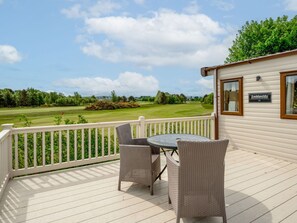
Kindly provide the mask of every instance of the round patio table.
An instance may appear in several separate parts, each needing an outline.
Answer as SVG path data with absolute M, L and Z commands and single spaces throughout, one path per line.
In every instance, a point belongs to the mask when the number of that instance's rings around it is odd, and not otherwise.
M 160 148 L 164 148 L 168 149 L 177 150 L 177 142 L 178 140 L 193 141 L 209 141 L 210 139 L 201 136 L 190 134 L 160 134 L 162 135 L 157 135 L 147 138 L 147 142 L 152 146 L 158 147 Z
M 188 134 L 160 134 L 162 135 L 157 135 L 149 137 L 147 139 L 148 144 L 155 147 L 161 148 L 163 152 L 166 156 L 166 151 L 163 149 L 168 149 L 172 150 L 171 155 L 173 155 L 174 151 L 177 155 L 178 154 L 177 149 L 177 142 L 178 140 L 189 141 L 197 141 L 201 142 L 202 141 L 211 141 L 208 138 L 196 135 Z M 167 163 L 165 166 L 155 180 L 158 179 L 165 170 L 167 166 Z

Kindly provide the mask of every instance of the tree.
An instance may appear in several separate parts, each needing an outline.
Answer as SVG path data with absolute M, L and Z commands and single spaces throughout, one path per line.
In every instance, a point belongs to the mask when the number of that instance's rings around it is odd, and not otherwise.
M 136 100 L 133 96 L 129 96 L 128 99 L 129 102 L 135 102 Z
M 167 104 L 168 102 L 166 94 L 164 92 L 158 91 L 156 97 L 155 96 L 155 101 L 153 101 L 157 104 Z
M 292 50 L 297 48 L 297 16 L 288 21 L 288 16 L 284 16 L 282 17 L 278 17 L 275 21 L 271 18 L 259 22 L 255 21 L 248 22 L 244 25 L 236 36 L 236 37 L 231 48 L 229 48 L 229 55 L 225 61 L 227 63 L 234 62 L 251 58 L 272 54 L 279 52 L 283 52 L 288 50 Z
M 28 95 L 26 90 L 24 89 L 20 91 L 19 101 L 19 105 L 22 106 L 27 106 L 28 104 Z
M 214 94 L 212 93 L 209 94 L 207 95 L 208 94 L 204 95 L 204 96 L 201 101 L 203 104 L 213 104 Z
M 186 103 L 187 99 L 187 98 L 183 93 L 179 95 L 180 99 L 182 102 L 182 103 Z
M 122 100 L 123 102 L 127 102 L 127 97 L 126 96 L 122 96 Z
M 118 100 L 118 98 L 114 90 L 112 91 L 111 92 L 111 98 L 112 102 L 117 102 Z

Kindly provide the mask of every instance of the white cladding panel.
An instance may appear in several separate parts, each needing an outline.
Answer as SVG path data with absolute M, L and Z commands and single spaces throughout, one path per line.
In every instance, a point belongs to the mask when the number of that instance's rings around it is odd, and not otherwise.
M 280 119 L 280 72 L 297 70 L 297 55 L 293 55 L 264 61 L 254 62 L 250 64 L 246 64 L 222 68 L 218 70 L 219 77 L 218 86 L 219 105 L 220 105 L 220 80 L 230 78 L 243 77 L 243 89 L 244 101 L 243 105 L 244 115 L 240 116 L 221 115 L 219 106 L 219 138 L 230 138 L 230 145 L 234 148 L 253 151 L 283 158 L 284 159 L 297 162 L 297 120 Z M 248 103 L 248 93 L 258 93 L 261 92 L 272 92 L 272 103 Z M 256 81 L 258 74 L 263 79 Z

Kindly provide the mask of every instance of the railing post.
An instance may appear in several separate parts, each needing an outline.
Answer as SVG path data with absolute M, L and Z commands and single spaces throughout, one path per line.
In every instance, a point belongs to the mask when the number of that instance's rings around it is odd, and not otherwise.
M 145 118 L 144 116 L 140 116 L 139 119 L 139 136 L 140 138 L 144 138 L 145 136 Z
M 9 133 L 7 145 L 8 163 L 8 169 L 10 177 L 11 179 L 12 175 L 12 161 L 13 163 L 12 158 L 12 132 L 13 124 L 2 124 L 2 129 L 5 130 L 9 130 L 10 133 Z
M 211 139 L 215 139 L 215 130 L 216 132 L 215 127 L 216 127 L 215 124 L 215 118 L 216 114 L 213 112 L 211 115 L 211 133 L 210 133 L 211 135 Z

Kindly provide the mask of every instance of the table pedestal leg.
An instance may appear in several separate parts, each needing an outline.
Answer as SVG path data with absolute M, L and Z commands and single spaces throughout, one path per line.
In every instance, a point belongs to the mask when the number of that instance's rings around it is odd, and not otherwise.
M 162 170 L 158 175 L 155 180 L 155 181 L 159 178 L 160 178 L 162 174 L 165 170 L 167 167 L 167 163 Z M 178 156 L 178 154 L 177 150 L 174 149 L 171 153 L 171 157 L 174 153 L 175 152 Z M 161 148 L 165 156 L 166 158 L 166 151 L 162 148 Z

